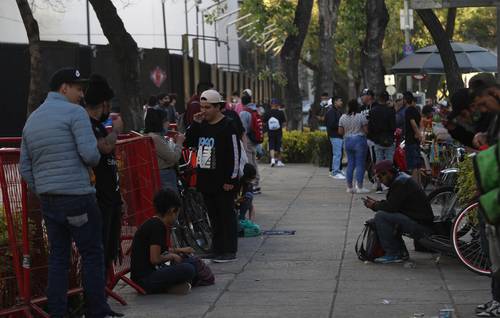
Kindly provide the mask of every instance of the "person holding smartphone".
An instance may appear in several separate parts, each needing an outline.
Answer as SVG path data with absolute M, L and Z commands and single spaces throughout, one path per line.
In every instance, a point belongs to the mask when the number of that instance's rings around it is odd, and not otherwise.
M 405 173 L 397 171 L 391 160 L 384 160 L 377 163 L 374 168 L 377 179 L 389 188 L 387 195 L 385 200 L 377 200 L 367 196 L 363 200 L 366 207 L 376 212 L 374 219 L 377 233 L 381 245 L 385 252 L 385 255 L 374 260 L 377 263 L 395 263 L 404 261 L 408 257 L 406 247 L 402 237 L 402 233 L 407 233 L 414 239 L 419 241 L 425 238 L 432 233 L 433 213 L 429 202 L 425 193 L 413 178 Z

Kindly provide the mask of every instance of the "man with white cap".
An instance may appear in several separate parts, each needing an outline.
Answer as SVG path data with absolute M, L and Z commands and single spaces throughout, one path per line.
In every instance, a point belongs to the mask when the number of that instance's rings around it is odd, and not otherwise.
M 214 90 L 205 90 L 200 97 L 200 112 L 193 115 L 193 122 L 186 131 L 186 144 L 191 147 L 197 147 L 197 188 L 203 195 L 213 229 L 213 261 L 222 263 L 236 261 L 237 243 L 237 219 L 234 210 L 235 189 L 238 182 L 240 154 L 241 149 L 237 131 L 232 121 L 222 113 L 225 103 L 219 93 Z

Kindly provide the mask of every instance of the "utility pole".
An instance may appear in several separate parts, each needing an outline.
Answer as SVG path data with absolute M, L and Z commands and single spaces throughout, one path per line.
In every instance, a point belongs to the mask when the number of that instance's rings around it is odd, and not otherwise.
M 90 17 L 89 4 L 89 0 L 86 0 L 86 7 L 87 29 L 87 45 L 91 45 L 90 25 Z
M 409 9 L 408 0 L 404 0 L 404 27 L 405 45 L 408 49 L 409 48 L 411 47 L 410 34 L 410 13 Z M 406 83 L 407 89 L 408 91 L 412 91 L 412 80 L 411 76 L 408 75 L 406 78 Z
M 167 0 L 162 0 L 162 8 L 163 26 L 164 44 L 165 49 L 168 49 L 167 37 L 166 24 L 165 7 L 165 1 Z

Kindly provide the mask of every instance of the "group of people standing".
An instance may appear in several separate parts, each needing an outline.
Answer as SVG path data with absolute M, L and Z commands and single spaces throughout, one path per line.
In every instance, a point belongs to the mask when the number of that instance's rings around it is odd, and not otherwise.
M 415 104 L 415 98 L 411 92 L 404 93 L 402 98 L 397 100 L 393 103 L 390 99 L 386 90 L 376 95 L 369 89 L 364 89 L 361 93 L 359 101 L 355 99 L 348 101 L 345 113 L 343 113 L 343 98 L 337 97 L 327 100 L 329 95 L 325 93 L 321 96 L 326 102 L 327 109 L 323 118 L 331 144 L 332 154 L 330 176 L 336 179 L 346 180 L 348 193 L 367 193 L 371 191 L 364 187 L 364 177 L 368 161 L 375 163 L 384 160 L 393 160 L 396 145 L 395 136 L 396 129 L 400 129 L 405 138 L 405 149 L 407 169 L 412 172 L 413 178 L 419 183 L 419 170 L 421 163 L 419 146 L 422 139 L 422 133 L 420 129 L 420 113 Z M 345 173 L 342 169 L 342 157 L 345 150 L 347 157 L 347 167 Z M 381 193 L 387 188 L 379 181 L 375 180 L 377 184 L 376 193 Z

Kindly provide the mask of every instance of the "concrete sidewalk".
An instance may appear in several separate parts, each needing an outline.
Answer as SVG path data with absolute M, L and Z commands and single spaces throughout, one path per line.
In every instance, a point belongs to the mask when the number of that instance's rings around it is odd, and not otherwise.
M 424 313 L 426 317 L 438 316 L 439 309 L 450 307 L 455 309 L 456 317 L 466 318 L 474 317 L 474 306 L 491 298 L 488 278 L 478 276 L 468 271 L 455 259 L 443 257 L 437 265 L 435 255 L 414 252 L 412 244 L 407 242 L 414 268 L 403 264 L 378 265 L 359 261 L 354 253 L 354 244 L 365 220 L 374 214 L 364 207 L 359 196 L 345 193 L 345 182 L 328 178 L 328 169 L 305 165 L 289 165 L 283 168 L 260 167 L 263 193 L 255 197 L 256 221 L 264 229 L 285 229 L 296 230 L 296 235 L 243 238 L 239 241 L 238 262 L 210 265 L 216 276 L 216 285 L 194 288 L 191 294 L 185 296 L 165 295 L 140 296 L 128 286 L 118 285 L 115 290 L 127 300 L 130 305 L 122 307 L 110 300 L 114 309 L 125 313 L 127 317 L 211 317 L 215 318 L 234 317 L 305 317 L 310 318 L 325 317 L 389 317 L 400 318 L 413 317 L 413 313 Z

